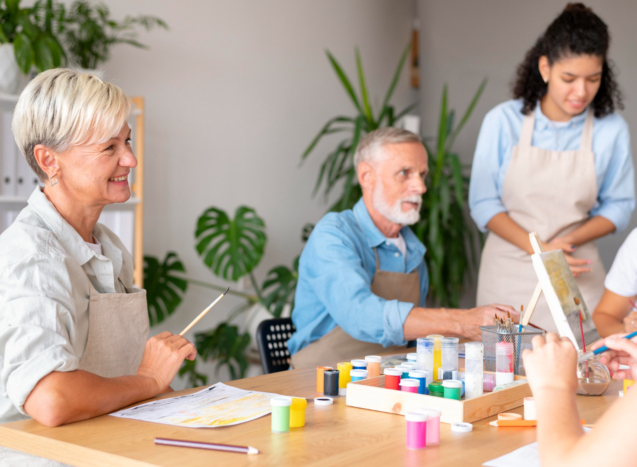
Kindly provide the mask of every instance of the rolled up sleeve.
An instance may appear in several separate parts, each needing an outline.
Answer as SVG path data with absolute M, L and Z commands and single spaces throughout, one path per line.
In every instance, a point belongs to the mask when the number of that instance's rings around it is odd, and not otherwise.
M 403 324 L 414 305 L 396 300 L 386 300 L 372 293 L 371 288 L 372 279 L 361 263 L 361 255 L 357 252 L 356 245 L 348 238 L 342 235 L 336 225 L 322 225 L 319 232 L 315 230 L 307 245 L 301 258 L 301 272 L 306 278 L 316 296 L 339 326 L 352 337 L 358 340 L 382 344 L 383 346 L 404 345 Z
M 478 227 L 482 232 L 486 232 L 488 223 L 495 215 L 507 211 L 502 202 L 498 185 L 498 178 L 503 161 L 503 157 L 507 147 L 506 135 L 502 130 L 502 124 L 496 108 L 485 116 L 479 135 L 472 165 L 469 192 L 469 203 L 471 216 Z
M 617 136 L 607 170 L 598 192 L 598 203 L 591 211 L 591 216 L 601 216 L 611 221 L 615 226 L 617 232 L 621 232 L 628 226 L 635 204 L 634 170 L 630 146 L 630 137 L 628 127 L 624 121 Z
M 69 332 L 74 332 L 72 312 L 73 306 L 70 281 L 63 264 L 54 264 L 49 257 L 44 260 L 32 256 L 19 263 L 2 268 L 0 272 L 0 295 L 1 299 L 0 328 L 0 350 L 2 358 L 2 367 L 0 373 L 0 381 L 4 389 L 4 394 L 19 411 L 24 414 L 24 403 L 36 384 L 44 377 L 54 371 L 72 371 L 78 369 L 79 361 L 71 344 Z

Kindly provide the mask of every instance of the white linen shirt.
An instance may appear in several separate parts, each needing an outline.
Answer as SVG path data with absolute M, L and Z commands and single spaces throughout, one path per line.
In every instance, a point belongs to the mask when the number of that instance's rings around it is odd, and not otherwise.
M 89 280 L 98 293 L 126 293 L 133 285 L 133 262 L 130 254 L 117 236 L 101 224 L 96 224 L 92 235 L 102 244 L 103 255 L 99 255 L 88 246 L 74 228 L 66 222 L 41 190 L 37 187 L 14 223 L 0 235 L 0 423 L 28 418 L 23 409 L 25 400 L 40 379 L 54 371 L 77 371 L 87 343 L 89 313 Z

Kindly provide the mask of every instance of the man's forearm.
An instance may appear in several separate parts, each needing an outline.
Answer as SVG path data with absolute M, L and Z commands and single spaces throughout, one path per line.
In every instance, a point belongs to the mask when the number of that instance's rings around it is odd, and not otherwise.
M 406 319 L 403 326 L 404 340 L 412 340 L 432 334 L 437 334 L 449 336 L 465 337 L 463 333 L 463 328 L 460 324 L 461 317 L 467 310 L 454 309 L 452 314 L 448 309 L 443 308 L 431 309 L 427 308 L 415 307 L 409 314 Z
M 41 379 L 26 400 L 24 407 L 26 413 L 41 423 L 48 426 L 55 426 L 91 418 L 111 412 L 136 402 L 153 397 L 157 394 L 157 384 L 150 378 L 142 376 L 125 376 L 113 378 L 104 378 L 89 372 L 78 370 L 71 372 L 54 372 Z

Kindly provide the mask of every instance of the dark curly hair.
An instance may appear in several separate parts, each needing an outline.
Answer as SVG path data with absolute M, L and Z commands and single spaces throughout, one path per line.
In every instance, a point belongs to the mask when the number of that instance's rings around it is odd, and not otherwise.
M 569 3 L 558 17 L 554 20 L 532 48 L 527 52 L 524 60 L 517 68 L 517 78 L 513 87 L 513 97 L 523 99 L 522 113 L 527 114 L 534 110 L 538 100 L 546 94 L 548 86 L 543 80 L 539 70 L 539 60 L 541 56 L 546 56 L 551 65 L 562 58 L 571 55 L 595 55 L 603 58 L 603 66 L 600 87 L 592 103 L 595 116 L 599 118 L 614 112 L 615 108 L 623 109 L 622 96 L 607 57 L 610 39 L 607 25 L 589 8 L 581 3 Z

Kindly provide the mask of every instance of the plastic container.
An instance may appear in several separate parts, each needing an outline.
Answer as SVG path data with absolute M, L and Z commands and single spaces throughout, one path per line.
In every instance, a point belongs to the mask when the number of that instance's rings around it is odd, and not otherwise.
M 417 363 L 415 362 L 408 361 L 401 364 L 403 366 L 408 367 L 411 369 L 417 369 Z
M 462 382 L 457 380 L 444 380 L 442 384 L 443 388 L 444 398 L 457 400 L 461 400 L 461 394 Z
M 385 388 L 388 389 L 399 390 L 400 388 L 399 384 L 401 379 L 402 374 L 401 370 L 393 368 L 388 368 L 384 370 L 385 380 Z
M 414 379 L 418 380 L 420 384 L 418 388 L 418 394 L 428 394 L 427 387 L 427 372 L 419 370 L 411 370 L 409 373 L 409 379 Z
M 444 397 L 444 389 L 442 385 L 442 381 L 438 380 L 429 383 L 428 387 L 430 396 L 439 397 Z
M 458 346 L 459 338 L 453 337 L 449 337 L 441 339 L 441 367 L 443 371 L 442 379 L 457 379 L 458 365 Z
M 366 356 L 365 359 L 367 363 L 368 378 L 374 378 L 380 376 L 380 368 L 382 357 L 378 356 Z
M 410 370 L 411 372 L 411 367 L 403 365 L 399 365 L 395 366 L 395 369 L 400 370 L 402 374 L 401 378 L 408 378 L 408 374 Z
M 427 371 L 431 377 L 433 374 L 434 346 L 434 340 L 426 338 L 417 338 L 417 369 Z
M 324 370 L 324 394 L 327 396 L 339 396 L 339 370 Z
M 350 373 L 353 368 L 352 364 L 349 362 L 341 362 L 337 364 L 337 368 L 339 372 L 339 389 L 347 387 L 347 383 L 351 382 Z
M 355 359 L 350 361 L 353 367 L 353 369 L 361 369 L 366 370 L 367 368 L 367 361 L 363 359 Z
M 440 368 L 442 363 L 441 348 L 441 340 L 445 337 L 441 335 L 430 335 L 426 337 L 429 338 L 434 339 L 434 350 L 433 369 L 433 373 L 434 377 L 437 377 L 439 368 Z
M 406 356 L 407 361 L 410 362 L 417 363 L 417 353 L 408 353 Z
M 419 380 L 406 378 L 400 381 L 400 385 L 401 391 L 413 393 L 418 393 L 418 388 L 420 384 Z
M 290 428 L 290 408 L 292 404 L 292 398 L 281 396 L 271 398 L 270 400 L 272 411 L 271 431 L 275 433 L 279 433 L 288 432 Z
M 351 382 L 359 381 L 368 378 L 368 371 L 366 370 L 361 370 L 355 369 L 350 371 Z
M 304 427 L 305 425 L 305 413 L 307 405 L 307 400 L 302 398 L 292 398 L 292 403 L 290 407 L 290 421 L 289 423 L 291 428 Z
M 493 392 L 495 392 L 513 387 L 529 382 L 525 379 L 519 379 L 521 380 L 516 380 L 509 383 L 504 384 L 500 385 L 496 385 L 493 390 Z
M 426 448 L 427 421 L 428 417 L 426 414 L 415 412 L 410 412 L 405 415 L 405 418 L 407 426 L 407 432 L 406 441 L 407 449 L 414 450 L 420 450 Z
M 625 394 L 635 383 L 635 381 L 626 379 L 624 380 L 623 381 L 623 393 Z
M 533 397 L 525 397 L 524 400 L 524 419 L 527 420 L 537 420 L 535 402 Z
M 323 393 L 324 391 L 324 371 L 327 370 L 331 370 L 334 368 L 327 366 L 321 366 L 317 367 L 317 393 Z
M 465 399 L 471 399 L 483 395 L 484 388 L 483 369 L 483 344 L 479 342 L 469 342 L 465 344 L 465 379 Z
M 496 346 L 496 386 L 498 386 L 510 383 L 514 381 L 513 343 L 509 342 L 499 342 Z
M 419 409 L 417 412 L 423 414 L 427 416 L 426 441 L 427 446 L 440 444 L 440 422 L 441 410 L 434 408 Z
M 496 383 L 496 378 L 494 373 L 483 373 L 483 390 L 486 392 L 492 392 L 495 387 Z
M 497 326 L 494 325 L 490 326 L 481 326 L 480 329 L 482 333 L 482 342 L 484 345 L 484 367 L 485 371 L 493 372 L 496 371 L 496 347 L 499 342 L 508 342 L 513 344 L 514 350 L 514 373 L 517 375 L 525 375 L 522 356 L 523 350 L 528 349 L 532 349 L 532 340 L 535 336 L 547 334 L 546 332 L 529 326 L 522 327 L 522 331 L 511 333 L 497 331 Z M 517 329 L 521 327 L 516 325 Z

